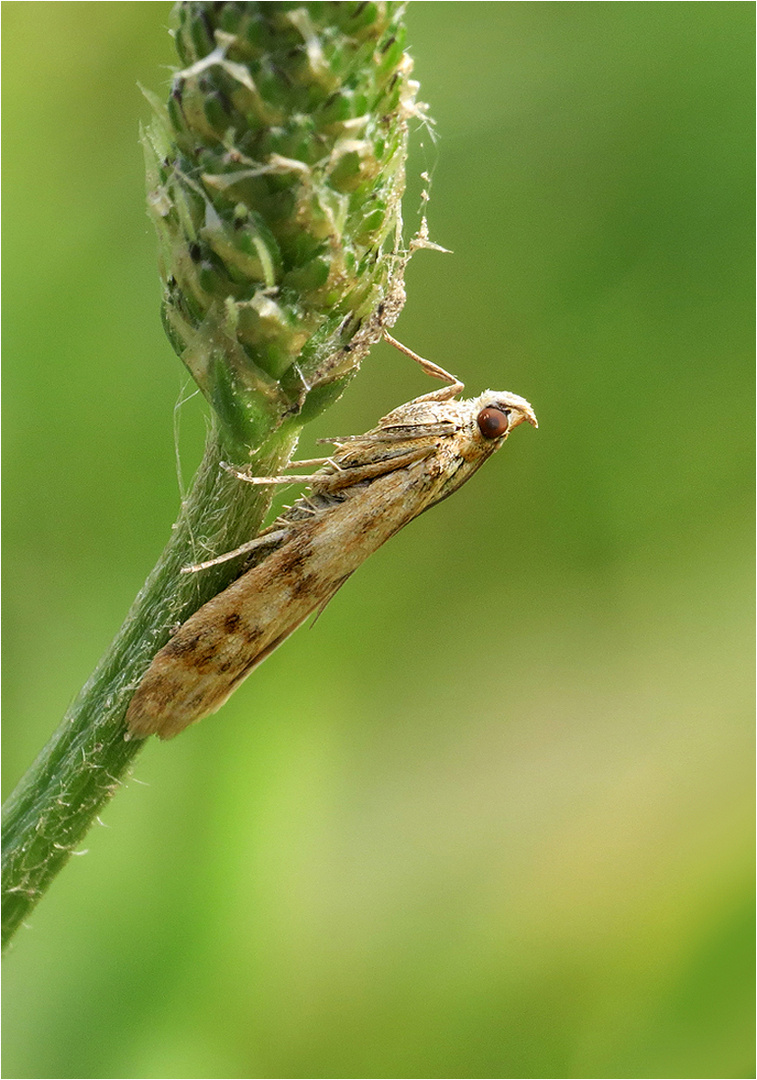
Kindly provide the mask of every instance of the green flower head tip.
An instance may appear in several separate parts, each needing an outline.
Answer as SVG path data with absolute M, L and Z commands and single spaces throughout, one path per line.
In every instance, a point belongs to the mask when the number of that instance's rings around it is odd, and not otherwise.
M 146 139 L 149 209 L 160 238 L 164 323 L 171 342 L 235 442 L 253 448 L 287 419 L 301 424 L 337 397 L 382 328 L 395 322 L 404 298 L 400 200 L 404 189 L 408 118 L 418 114 L 402 16 L 404 5 L 390 2 L 295 3 L 177 3 L 174 36 L 181 67 L 174 75 L 167 106 L 159 105 Z

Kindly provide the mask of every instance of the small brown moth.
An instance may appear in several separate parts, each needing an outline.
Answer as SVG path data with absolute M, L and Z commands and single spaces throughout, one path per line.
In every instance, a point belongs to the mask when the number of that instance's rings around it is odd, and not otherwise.
M 438 366 L 415 355 L 386 335 L 390 342 L 419 362 L 427 373 L 451 384 L 400 406 L 381 419 L 377 427 L 362 435 L 332 440 L 337 450 L 330 458 L 292 464 L 323 466 L 310 476 L 258 478 L 236 473 L 240 479 L 256 483 L 308 482 L 310 490 L 258 537 L 220 560 L 248 552 L 256 563 L 234 582 L 193 614 L 158 653 L 135 691 L 126 716 L 129 737 L 142 738 L 154 733 L 164 740 L 175 736 L 190 724 L 218 710 L 239 684 L 314 611 L 320 610 L 361 563 L 394 534 L 424 511 L 455 492 L 524 420 L 537 427 L 535 415 L 528 401 L 512 393 L 488 391 L 471 400 L 455 400 L 464 385 Z M 198 572 L 216 563 L 217 559 L 184 569 Z

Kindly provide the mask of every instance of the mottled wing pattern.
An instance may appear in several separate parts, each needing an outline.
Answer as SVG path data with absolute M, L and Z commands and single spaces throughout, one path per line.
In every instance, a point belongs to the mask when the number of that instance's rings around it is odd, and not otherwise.
M 457 490 L 504 441 L 509 431 L 524 420 L 537 425 L 531 406 L 519 396 L 488 391 L 475 400 L 459 401 L 425 396 L 392 411 L 372 430 L 360 436 L 331 440 L 336 451 L 309 480 L 310 492 L 293 503 L 270 528 L 267 548 L 256 539 L 236 552 L 249 551 L 255 565 L 188 619 L 155 657 L 129 705 L 126 720 L 130 735 L 142 738 L 154 732 L 167 739 L 220 707 L 241 681 L 313 612 L 322 609 L 351 573 L 378 547 L 415 517 Z

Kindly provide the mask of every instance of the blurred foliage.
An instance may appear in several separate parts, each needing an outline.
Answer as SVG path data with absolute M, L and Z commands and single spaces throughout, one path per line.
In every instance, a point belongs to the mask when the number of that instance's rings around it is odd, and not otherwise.
M 738 1077 L 751 1075 L 752 365 L 752 6 L 739 3 L 411 3 L 407 36 L 440 139 L 416 132 L 405 216 L 415 228 L 425 169 L 431 172 L 431 236 L 456 254 L 418 253 L 408 271 L 409 300 L 397 331 L 403 341 L 460 375 L 472 395 L 489 384 L 532 399 L 542 427 L 519 435 L 471 484 L 382 549 L 339 594 L 311 632 L 303 630 L 261 668 L 220 713 L 174 743 L 148 746 L 124 789 L 16 940 L 5 969 L 5 1075 L 17 1077 Z M 27 766 L 92 668 L 163 545 L 178 504 L 172 413 L 187 384 L 160 327 L 155 241 L 145 214 L 137 123 L 150 115 L 135 83 L 160 91 L 161 66 L 172 62 L 168 4 L 4 4 L 5 323 L 5 792 Z M 382 345 L 300 451 L 309 456 L 315 437 L 364 430 L 382 412 L 429 387 L 410 363 Z M 205 420 L 197 398 L 178 407 L 180 464 L 187 479 L 199 457 Z

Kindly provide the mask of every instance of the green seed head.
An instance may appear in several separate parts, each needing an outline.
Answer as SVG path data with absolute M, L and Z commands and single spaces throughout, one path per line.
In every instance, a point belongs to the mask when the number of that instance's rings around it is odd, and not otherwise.
M 293 3 L 177 3 L 175 41 L 182 68 L 175 74 L 167 106 L 153 101 L 157 115 L 146 136 L 149 209 L 159 232 L 164 293 L 163 314 L 168 336 L 235 443 L 253 447 L 285 421 L 301 424 L 337 397 L 384 325 L 392 325 L 404 300 L 400 202 L 403 190 L 408 118 L 416 112 L 410 60 L 403 48 L 402 4 L 389 2 Z

